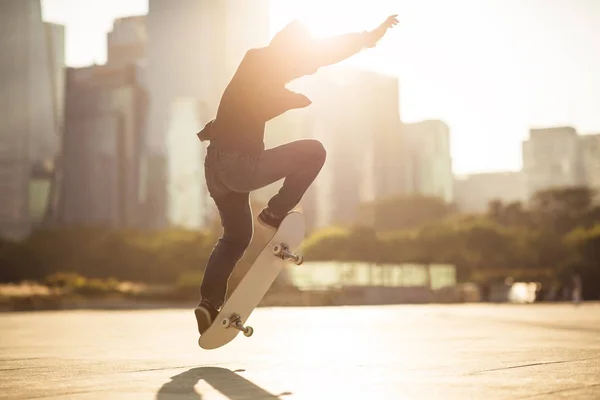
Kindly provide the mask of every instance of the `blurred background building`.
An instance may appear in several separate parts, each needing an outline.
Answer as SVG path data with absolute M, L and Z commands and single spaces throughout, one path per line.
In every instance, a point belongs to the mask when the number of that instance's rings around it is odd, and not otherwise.
M 59 217 L 61 223 L 66 224 L 110 226 L 114 228 L 136 226 L 139 220 L 140 203 L 138 194 L 140 179 L 140 160 L 143 149 L 143 138 L 147 108 L 147 97 L 139 78 L 140 72 L 133 63 L 123 67 L 107 65 L 75 69 L 69 68 L 67 75 L 67 94 L 63 157 L 63 175 Z
M 40 0 L 3 0 L 1 4 L 0 23 L 0 151 L 0 235 L 15 238 L 23 238 L 35 227 L 43 222 L 52 193 L 52 178 L 61 138 L 59 132 L 63 119 L 64 75 L 64 26 L 42 22 Z
M 133 16 L 117 19 L 107 37 L 107 63 L 81 68 L 69 68 L 64 79 L 64 41 L 57 26 L 49 25 L 42 29 L 39 1 L 13 2 L 13 12 L 30 18 L 31 32 L 22 31 L 21 35 L 31 35 L 35 26 L 40 38 L 37 47 L 58 41 L 62 44 L 46 64 L 37 61 L 36 81 L 28 75 L 25 85 L 54 77 L 55 89 L 48 88 L 48 101 L 55 99 L 55 111 L 44 118 L 55 118 L 54 125 L 46 121 L 43 126 L 56 126 L 55 130 L 30 128 L 30 134 L 40 136 L 35 140 L 19 136 L 20 144 L 27 147 L 30 156 L 38 160 L 37 175 L 60 151 L 61 155 L 56 174 L 46 181 L 46 196 L 29 196 L 32 176 L 22 157 L 11 164 L 15 172 L 6 173 L 11 178 L 12 200 L 12 218 L 29 225 L 24 199 L 34 198 L 38 209 L 45 211 L 47 204 L 51 221 L 62 224 L 100 225 L 159 229 L 174 225 L 195 228 L 207 227 L 216 213 L 204 183 L 203 157 L 206 145 L 200 144 L 194 134 L 215 115 L 221 94 L 247 49 L 268 44 L 270 3 L 266 0 L 243 6 L 236 2 L 150 0 L 148 16 Z M 359 203 L 402 193 L 425 193 L 439 195 L 452 202 L 451 168 L 448 128 L 441 120 L 402 125 L 399 112 L 399 83 L 397 78 L 369 71 L 340 67 L 331 67 L 293 83 L 294 88 L 305 92 L 315 103 L 308 109 L 291 111 L 267 123 L 267 148 L 305 137 L 315 137 L 325 143 L 328 153 L 326 166 L 301 203 L 311 228 L 353 223 Z M 279 182 L 255 193 L 255 200 L 266 201 L 278 188 Z M 24 39 L 13 33 L 2 40 L 5 47 Z M 51 189 L 55 189 L 56 202 L 48 200 Z M 22 53 L 22 63 L 33 62 Z M 21 73 L 24 68 L 15 68 L 13 74 Z M 41 190 L 40 182 L 35 181 L 36 191 Z M 7 165 L 9 157 L 3 157 L 3 165 Z M 47 111 L 54 108 L 38 106 Z
M 107 64 L 116 67 L 125 67 L 130 64 L 137 64 L 146 65 L 146 54 L 148 45 L 147 34 L 147 16 L 132 16 L 115 19 L 112 30 L 107 35 Z
M 221 94 L 246 50 L 251 47 L 265 44 L 269 37 L 268 26 L 269 2 L 255 3 L 240 15 L 239 3 L 231 1 L 219 2 L 190 0 L 178 2 L 150 0 L 148 16 L 134 16 L 117 19 L 107 37 L 107 61 L 105 65 L 69 69 L 67 85 L 67 121 L 64 134 L 64 181 L 61 186 L 60 221 L 66 224 L 102 225 L 159 229 L 174 225 L 194 229 L 201 228 L 210 223 L 215 210 L 204 184 L 203 160 L 205 148 L 194 135 L 215 113 Z
M 214 117 L 221 94 L 248 48 L 266 45 L 270 38 L 270 0 L 248 2 L 197 0 L 149 0 L 149 14 L 116 19 L 107 37 L 107 63 L 79 68 L 65 68 L 64 27 L 43 22 L 39 0 L 3 0 L 0 16 L 0 73 L 2 111 L 0 153 L 0 234 L 12 237 L 25 237 L 32 228 L 44 223 L 97 225 L 159 229 L 176 225 L 196 230 L 208 226 L 216 214 L 204 182 L 204 145 L 193 135 Z M 529 138 L 522 143 L 523 171 L 501 171 L 454 178 L 450 148 L 452 130 L 444 121 L 432 119 L 403 124 L 400 113 L 400 81 L 395 77 L 345 66 L 332 66 L 290 84 L 291 88 L 307 94 L 314 101 L 310 108 L 287 112 L 267 123 L 266 146 L 271 147 L 302 138 L 316 138 L 324 143 L 328 154 L 326 165 L 301 202 L 310 229 L 356 222 L 358 204 L 396 195 L 417 194 L 436 196 L 469 212 L 483 212 L 490 200 L 525 201 L 539 189 L 586 184 L 600 189 L 600 135 L 580 135 L 570 126 L 531 129 Z M 282 182 L 278 182 L 253 194 L 255 201 L 266 202 Z
M 473 174 L 463 177 L 456 177 L 454 187 L 455 202 L 460 211 L 481 213 L 487 211 L 490 200 L 500 200 L 504 202 L 526 201 L 526 196 L 524 176 L 521 171 L 513 172 L 510 171 L 506 172 L 496 172 Z
M 66 84 L 66 109 L 62 155 L 61 188 L 57 220 L 62 224 L 111 226 L 116 228 L 138 226 L 143 219 L 142 212 L 144 205 L 139 194 L 142 179 L 141 162 L 144 152 L 149 100 L 145 84 L 145 61 L 146 37 L 144 17 L 133 17 L 116 20 L 112 30 L 107 37 L 108 60 L 106 64 L 80 68 L 68 68 Z
M 588 135 L 582 135 L 580 139 L 581 157 L 585 174 L 585 180 L 587 185 L 592 188 L 600 191 L 600 134 L 592 134 Z
M 455 178 L 455 202 L 463 212 L 484 212 L 490 200 L 500 200 L 504 202 L 526 202 L 538 191 L 552 188 L 571 187 L 585 185 L 597 190 L 600 189 L 600 134 L 579 135 L 573 127 L 566 126 L 531 129 L 529 138 L 522 143 L 523 167 L 521 171 L 505 171 L 474 174 Z
M 408 192 L 439 197 L 449 203 L 454 201 L 453 190 L 453 183 L 452 162 L 450 152 L 450 130 L 447 124 L 439 120 L 427 120 L 403 125 L 403 132 L 405 137 L 407 166 L 406 174 L 407 178 Z
M 585 175 L 581 156 L 579 136 L 573 127 L 553 127 L 549 128 L 530 129 L 530 138 L 523 142 L 523 171 L 526 182 L 527 197 L 531 197 L 538 190 L 552 187 L 571 186 L 584 184 Z

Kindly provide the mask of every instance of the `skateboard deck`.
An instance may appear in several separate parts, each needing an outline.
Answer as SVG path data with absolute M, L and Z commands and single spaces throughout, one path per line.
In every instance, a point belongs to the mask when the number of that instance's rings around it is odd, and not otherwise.
M 264 296 L 281 271 L 286 261 L 290 260 L 299 265 L 303 262 L 303 257 L 295 254 L 305 235 L 305 220 L 301 213 L 293 211 L 286 216 L 273 236 L 263 249 L 231 295 L 226 301 L 213 323 L 201 336 L 198 342 L 200 347 L 204 349 L 215 349 L 229 343 L 242 331 L 247 338 L 252 335 L 254 331 L 252 327 L 243 325 Z

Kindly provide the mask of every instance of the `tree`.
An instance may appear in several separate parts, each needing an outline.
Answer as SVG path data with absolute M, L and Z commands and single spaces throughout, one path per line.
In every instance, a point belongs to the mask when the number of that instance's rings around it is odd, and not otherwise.
M 417 194 L 405 196 L 395 196 L 378 200 L 368 203 L 364 203 L 359 206 L 359 214 L 360 222 L 364 225 L 370 225 L 377 231 L 391 231 L 414 228 L 426 223 L 442 220 L 456 211 L 454 206 L 445 202 L 444 200 L 438 197 Z
M 529 211 L 524 208 L 523 204 L 519 201 L 504 203 L 500 200 L 491 200 L 488 205 L 487 216 L 500 225 L 507 227 L 530 227 L 532 224 L 531 215 Z
M 24 241 L 12 244 L 0 253 L 2 280 L 6 282 L 16 282 L 24 279 L 41 281 L 48 276 L 57 272 L 76 273 L 88 278 L 115 279 L 162 284 L 176 282 L 180 274 L 190 271 L 201 271 L 206 262 L 208 255 L 214 243 L 206 232 L 195 232 L 176 229 L 150 232 L 131 230 L 118 230 L 99 228 L 72 227 L 40 230 L 35 232 Z
M 573 252 L 573 258 L 569 269 L 571 273 L 578 273 L 581 277 L 583 285 L 583 298 L 588 300 L 595 299 L 600 299 L 600 224 L 597 224 L 593 227 L 588 229 L 582 228 L 578 228 L 565 237 L 565 242 Z
M 597 194 L 595 190 L 589 188 L 584 186 L 575 186 L 577 187 L 552 188 L 536 192 L 532 197 L 529 205 L 534 221 L 539 228 L 552 230 L 561 236 L 566 234 L 577 227 L 582 226 L 588 228 L 600 221 L 600 213 L 594 203 Z
M 343 260 L 349 260 L 351 257 L 348 250 L 348 238 L 350 234 L 350 230 L 337 227 L 330 227 L 315 232 L 308 238 L 307 238 L 302 246 L 302 250 L 306 260 L 318 261 Z

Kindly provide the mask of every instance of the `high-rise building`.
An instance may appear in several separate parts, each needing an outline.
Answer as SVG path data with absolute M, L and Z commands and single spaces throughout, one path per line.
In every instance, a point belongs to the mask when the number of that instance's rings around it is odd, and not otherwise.
M 473 174 L 463 177 L 456 177 L 454 187 L 454 202 L 462 212 L 485 212 L 488 208 L 489 202 L 493 200 L 500 200 L 504 202 L 526 201 L 525 181 L 523 173 L 519 171 L 515 172 L 498 172 Z
M 453 190 L 454 181 L 452 169 L 452 162 L 450 152 L 450 136 L 449 127 L 441 120 L 427 120 L 403 125 L 402 130 L 405 143 L 404 155 L 406 159 L 406 168 L 407 192 L 439 197 L 451 203 L 454 199 Z
M 16 238 L 26 237 L 32 227 L 42 222 L 48 203 L 51 178 L 55 160 L 60 144 L 60 127 L 62 123 L 62 107 L 64 63 L 64 29 L 61 25 L 46 24 L 42 21 L 40 0 L 3 0 L 0 7 L 0 120 L 0 215 L 0 235 Z
M 115 20 L 112 31 L 107 34 L 107 64 L 81 68 L 69 68 L 67 76 L 66 114 L 63 152 L 62 157 L 63 165 L 59 206 L 59 221 L 64 224 L 103 225 L 115 227 L 126 227 L 146 225 L 149 206 L 142 194 L 146 187 L 145 176 L 145 136 L 149 101 L 146 88 L 145 69 L 147 40 L 146 35 L 145 16 L 133 16 Z
M 141 227 L 147 229 L 161 229 L 169 225 L 167 212 L 168 202 L 166 189 L 168 182 L 168 170 L 167 157 L 162 153 L 145 153 L 141 161 L 140 170 L 140 200 L 143 205 L 142 208 L 143 220 L 140 224 Z
M 167 220 L 169 225 L 193 229 L 198 229 L 209 225 L 213 211 L 213 203 L 206 189 L 203 166 L 205 149 L 198 145 L 198 138 L 189 132 L 197 132 L 201 126 L 197 113 L 197 99 L 183 98 L 173 103 L 168 117 L 169 121 L 166 138 L 167 194 Z
M 591 135 L 584 135 L 580 136 L 580 148 L 585 176 L 585 181 L 588 186 L 596 190 L 600 191 L 600 134 L 595 134 Z
M 60 148 L 60 136 L 57 130 L 60 126 L 64 111 L 65 57 L 65 33 L 64 26 L 44 22 L 39 39 L 31 44 L 36 48 L 31 55 L 30 62 L 34 64 L 35 73 L 31 73 L 31 95 L 34 99 L 41 89 L 44 93 L 42 97 L 31 103 L 32 110 L 31 131 L 32 136 L 31 140 L 30 155 L 33 161 L 37 163 L 52 163 Z
M 67 90 L 63 158 L 63 168 L 59 214 L 60 221 L 64 224 L 97 225 L 116 227 L 126 227 L 137 226 L 145 218 L 140 193 L 141 162 L 148 103 L 147 94 L 140 82 L 140 69 L 133 63 L 125 67 L 105 65 L 82 68 L 69 68 L 67 74 Z
M 143 15 L 139 16 L 133 16 L 116 19 L 113 24 L 113 28 L 107 35 L 107 63 L 113 67 L 124 66 L 134 63 L 145 64 L 146 58 L 147 45 L 146 16 Z
M 152 100 L 149 118 L 147 144 L 148 158 L 167 157 L 167 138 L 169 127 L 174 125 L 170 114 L 174 104 L 183 99 L 194 99 L 200 128 L 215 116 L 220 97 L 246 51 L 251 48 L 266 45 L 269 39 L 269 0 L 258 0 L 250 2 L 242 2 L 234 0 L 215 1 L 211 0 L 150 0 L 147 21 L 148 47 L 147 51 L 148 61 L 147 79 L 149 92 Z M 167 182 L 164 188 L 157 186 L 161 178 L 149 177 L 156 185 L 151 186 L 156 192 L 143 194 L 147 198 L 165 198 L 172 197 L 165 192 L 175 187 Z M 168 213 L 156 209 L 154 226 L 158 224 L 158 220 L 168 223 L 166 216 L 161 217 L 161 213 Z M 204 192 L 200 198 L 207 198 L 206 188 L 203 183 L 200 187 Z M 167 176 L 167 172 L 153 170 L 154 174 Z M 203 170 L 196 175 L 203 180 Z M 196 146 L 206 146 L 196 141 Z M 195 138 L 193 131 L 187 133 Z M 167 160 L 164 165 L 170 165 Z
M 536 191 L 556 187 L 561 187 L 585 184 L 584 169 L 580 154 L 579 137 L 575 129 L 571 127 L 554 127 L 541 129 L 531 129 L 529 139 L 523 142 L 523 171 L 525 176 L 527 196 L 532 196 Z

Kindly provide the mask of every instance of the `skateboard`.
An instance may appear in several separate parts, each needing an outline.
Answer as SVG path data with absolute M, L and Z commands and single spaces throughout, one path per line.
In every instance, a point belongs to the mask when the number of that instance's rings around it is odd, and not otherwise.
M 263 249 L 231 295 L 226 301 L 213 323 L 200 337 L 198 341 L 199 346 L 204 349 L 215 349 L 229 343 L 241 332 L 247 337 L 251 337 L 255 330 L 250 326 L 244 326 L 245 322 L 262 299 L 281 271 L 286 261 L 291 261 L 298 265 L 303 264 L 303 257 L 294 253 L 300 245 L 305 235 L 305 220 L 300 212 L 292 211 L 285 217 L 273 236 Z

